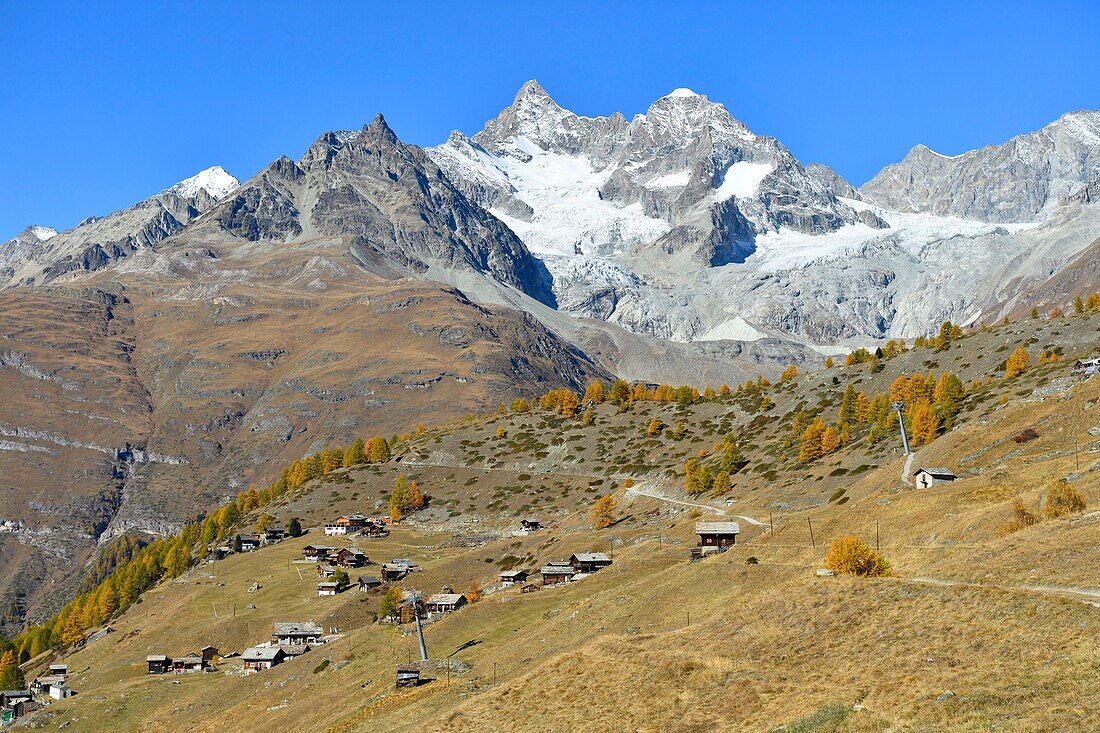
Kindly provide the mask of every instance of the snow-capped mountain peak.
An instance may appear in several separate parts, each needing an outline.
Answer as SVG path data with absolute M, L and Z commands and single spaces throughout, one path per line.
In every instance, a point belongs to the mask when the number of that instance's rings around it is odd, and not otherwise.
M 240 185 L 240 181 L 219 166 L 213 166 L 199 172 L 195 175 L 181 181 L 166 190 L 185 198 L 193 198 L 202 190 L 216 200 L 222 198 Z
M 39 241 L 45 241 L 57 235 L 58 234 L 57 230 L 52 228 L 38 225 L 33 225 L 27 228 L 27 233 L 33 236 Z

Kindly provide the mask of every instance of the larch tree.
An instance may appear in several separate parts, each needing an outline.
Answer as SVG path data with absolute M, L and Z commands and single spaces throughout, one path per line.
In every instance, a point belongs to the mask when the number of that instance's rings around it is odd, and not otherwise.
M 345 452 L 343 462 L 344 467 L 349 467 L 365 463 L 367 458 L 362 438 L 357 438 Z
M 614 522 L 614 514 L 617 504 L 613 496 L 607 495 L 599 498 L 595 503 L 591 511 L 591 519 L 595 529 L 603 529 L 611 526 Z
M 1019 345 L 1012 353 L 1005 362 L 1005 378 L 1014 378 L 1026 370 L 1030 364 L 1030 356 L 1025 346 Z
M 605 401 L 606 397 L 604 383 L 597 380 L 593 380 L 588 384 L 581 402 L 588 404 L 600 404 Z
M 838 422 L 845 425 L 852 425 L 857 424 L 856 410 L 857 392 L 853 384 L 848 384 L 843 393 L 838 413 Z
M 383 463 L 389 461 L 391 456 L 389 444 L 384 437 L 376 436 L 370 439 L 367 444 L 367 449 L 368 459 L 370 463 Z
M 732 487 L 729 474 L 724 471 L 720 471 L 715 476 L 712 482 L 711 489 L 711 493 L 716 496 L 720 496 L 729 492 Z
M 833 426 L 829 425 L 821 432 L 821 455 L 826 456 L 835 452 L 841 447 L 841 438 L 838 432 Z
M 914 445 L 926 445 L 934 441 L 938 433 L 939 421 L 931 404 L 925 401 L 914 406 L 910 417 L 912 437 Z
M 822 419 L 818 416 L 803 432 L 801 438 L 799 461 L 803 463 L 809 463 L 816 460 L 822 456 L 822 437 L 825 431 L 826 427 Z

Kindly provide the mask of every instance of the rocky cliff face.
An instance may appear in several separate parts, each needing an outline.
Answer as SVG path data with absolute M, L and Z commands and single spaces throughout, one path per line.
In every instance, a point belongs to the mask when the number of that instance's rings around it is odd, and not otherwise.
M 1057 206 L 1058 202 L 1095 178 L 1100 165 L 1100 111 L 1077 111 L 1065 115 L 1040 130 L 1015 137 L 1001 145 L 993 145 L 954 156 L 941 155 L 922 145 L 915 146 L 901 162 L 886 167 L 859 190 L 864 198 L 886 208 L 904 212 L 924 212 L 989 222 L 1017 222 L 1034 221 Z
M 199 229 L 217 227 L 234 237 L 250 240 L 292 241 L 317 236 L 346 238 L 358 263 L 378 275 L 423 274 L 434 268 L 446 271 L 466 270 L 484 274 L 550 305 L 555 301 L 542 267 L 513 232 L 458 190 L 420 148 L 402 143 L 380 115 L 360 132 L 327 133 L 319 138 L 297 163 L 283 156 L 220 203 Z

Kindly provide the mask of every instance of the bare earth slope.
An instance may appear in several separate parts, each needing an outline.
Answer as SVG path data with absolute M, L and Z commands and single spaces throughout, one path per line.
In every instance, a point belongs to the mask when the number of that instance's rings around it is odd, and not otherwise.
M 18 534 L 0 534 L 0 545 L 25 544 L 25 559 L 3 574 L 0 595 L 8 601 L 21 592 L 30 618 L 38 618 L 64 601 L 81 576 L 73 571 L 96 544 L 131 529 L 161 534 L 176 529 L 185 519 L 256 482 L 270 482 L 283 464 L 324 445 L 359 435 L 392 434 L 424 420 L 444 421 L 561 384 L 579 388 L 591 377 L 607 374 L 525 314 L 478 307 L 455 290 L 419 281 L 383 281 L 373 277 L 310 291 L 283 280 L 210 284 L 144 275 L 90 289 L 13 289 L 0 292 L 0 312 L 5 313 L 0 356 L 0 446 L 6 469 L 0 488 L 0 518 L 24 525 Z

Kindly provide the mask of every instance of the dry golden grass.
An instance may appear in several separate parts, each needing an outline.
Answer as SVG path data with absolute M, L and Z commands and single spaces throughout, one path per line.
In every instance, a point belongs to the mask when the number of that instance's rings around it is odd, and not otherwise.
M 69 722 L 68 730 L 230 730 L 291 728 L 300 731 L 556 731 L 593 729 L 679 733 L 720 729 L 766 731 L 791 722 L 795 731 L 1039 731 L 1100 729 L 1100 613 L 1100 486 L 1089 428 L 1097 423 L 1100 381 L 1092 380 L 1067 397 L 994 409 L 984 425 L 963 425 L 920 452 L 917 465 L 955 465 L 974 475 L 922 491 L 900 487 L 901 459 L 848 483 L 849 503 L 779 514 L 774 536 L 753 531 L 747 542 L 699 564 L 686 561 L 693 522 L 690 511 L 639 497 L 623 509 L 628 518 L 604 533 L 591 530 L 584 506 L 560 515 L 553 533 L 500 540 L 473 548 L 445 547 L 450 536 L 399 529 L 387 540 L 363 544 L 373 560 L 406 555 L 425 562 L 416 586 L 429 591 L 446 582 L 462 588 L 471 577 L 486 587 L 506 553 L 550 560 L 617 539 L 614 565 L 578 584 L 531 594 L 499 591 L 427 628 L 429 650 L 438 658 L 473 640 L 457 657 L 471 665 L 470 672 L 399 695 L 392 689 L 393 667 L 415 648 L 413 637 L 368 622 L 376 596 L 312 597 L 313 577 L 302 582 L 286 564 L 308 537 L 215 565 L 225 589 L 198 573 L 159 587 L 114 624 L 118 632 L 68 658 L 80 696 L 46 711 L 51 726 Z M 147 678 L 141 660 L 152 651 L 179 653 L 211 641 L 234 649 L 264 638 L 274 620 L 309 617 L 355 628 L 352 636 L 252 679 L 214 675 L 173 680 Z M 1016 494 L 1034 506 L 1049 478 L 1067 476 L 1089 505 L 1083 513 L 1043 521 L 1003 537 L 998 532 Z M 814 577 L 831 540 L 853 534 L 891 559 L 894 578 Z M 1022 448 L 1010 440 L 1024 424 L 1059 425 Z M 241 613 L 253 578 L 263 584 L 253 612 Z M 214 621 L 211 603 L 230 610 L 236 602 L 239 616 Z M 1082 468 L 1066 444 L 1082 443 Z M 326 657 L 335 662 L 321 673 L 311 671 Z

